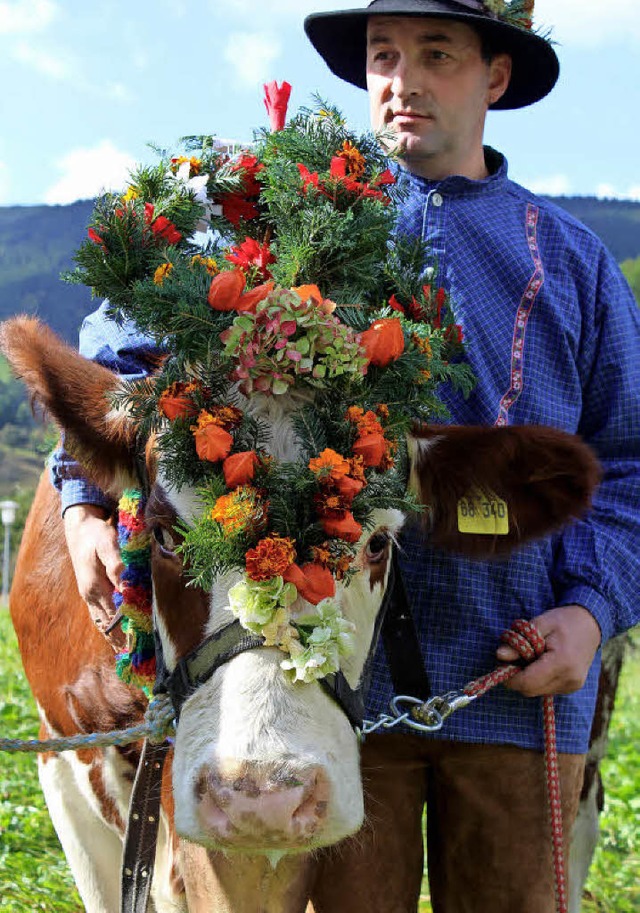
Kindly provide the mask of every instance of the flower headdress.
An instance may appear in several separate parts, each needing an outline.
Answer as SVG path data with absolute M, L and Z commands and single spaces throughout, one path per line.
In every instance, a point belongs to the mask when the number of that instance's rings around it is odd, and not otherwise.
M 122 398 L 146 435 L 156 431 L 163 474 L 173 486 L 195 485 L 204 507 L 200 521 L 180 529 L 187 573 L 207 588 L 219 574 L 240 569 L 243 578 L 229 593 L 230 608 L 247 628 L 290 655 L 283 665 L 305 681 L 336 671 L 349 643 L 349 626 L 334 603 L 335 580 L 349 581 L 356 544 L 378 508 L 417 509 L 407 491 L 408 461 L 406 435 L 413 424 L 447 414 L 437 395 L 437 385 L 447 380 L 468 391 L 473 383 L 468 367 L 461 361 L 462 337 L 445 290 L 438 285 L 435 263 L 425 270 L 426 253 L 421 243 L 392 235 L 402 192 L 374 135 L 355 136 L 336 110 L 318 101 L 314 110 L 304 109 L 281 129 L 259 132 L 252 147 L 232 157 L 219 150 L 213 137 L 186 137 L 184 155 L 162 154 L 158 166 L 138 169 L 125 192 L 98 200 L 85 242 L 78 251 L 75 277 L 109 300 L 115 314 L 133 319 L 169 353 L 156 375 L 129 386 Z M 300 403 L 291 419 L 299 459 L 278 461 L 264 449 L 266 429 L 250 407 L 254 397 L 298 396 Z M 291 87 L 267 86 L 267 106 L 275 125 L 283 125 L 282 105 Z M 316 609 L 301 616 L 294 605 L 299 595 Z M 202 244 L 193 233 L 206 226 L 210 231 Z

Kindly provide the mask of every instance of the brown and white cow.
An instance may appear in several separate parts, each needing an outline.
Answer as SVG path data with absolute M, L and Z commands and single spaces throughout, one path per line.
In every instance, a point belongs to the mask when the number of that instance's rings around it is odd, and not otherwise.
M 223 666 L 183 704 L 176 735 L 171 786 L 165 778 L 164 817 L 152 895 L 155 911 L 231 911 L 235 913 L 297 913 L 304 910 L 314 850 L 337 842 L 361 827 L 363 814 L 357 739 L 345 715 L 318 684 L 290 684 L 280 669 L 281 654 L 272 647 L 243 652 Z M 468 554 L 491 555 L 557 527 L 586 508 L 600 472 L 594 457 L 579 440 L 547 428 L 438 428 L 417 430 L 412 440 L 411 485 L 428 508 L 433 543 Z M 65 550 L 57 496 L 43 478 L 24 533 L 11 596 L 11 608 L 26 671 L 41 714 L 41 736 L 107 730 L 137 723 L 145 712 L 142 696 L 115 677 L 112 645 L 94 629 L 74 585 L 71 564 Z M 2 327 L 2 349 L 33 395 L 64 431 L 67 444 L 101 487 L 115 496 L 135 483 L 136 431 L 128 416 L 110 409 L 108 396 L 119 382 L 109 371 L 80 357 L 34 319 L 16 318 Z M 49 808 L 84 903 L 89 913 L 116 913 L 119 901 L 119 867 L 128 800 L 139 747 L 47 755 L 40 762 L 41 780 Z M 164 483 L 152 442 L 147 442 L 146 465 L 151 487 L 146 519 L 153 531 L 154 615 L 169 670 L 206 637 L 230 621 L 226 597 L 236 575 L 217 580 L 211 593 L 187 586 L 174 546 L 176 519 L 189 522 L 201 507 L 191 490 L 174 491 Z M 358 685 L 389 574 L 391 546 L 405 519 L 398 511 L 381 509 L 358 545 L 357 577 L 337 594 L 344 615 L 356 624 L 357 650 L 342 668 L 351 687 Z M 457 502 L 472 489 L 491 490 L 508 502 L 511 530 L 508 537 L 460 535 L 456 521 Z M 269 452 L 279 458 L 296 458 L 290 422 L 295 400 L 255 398 L 243 407 L 270 421 Z M 273 854 L 285 856 L 272 869 Z

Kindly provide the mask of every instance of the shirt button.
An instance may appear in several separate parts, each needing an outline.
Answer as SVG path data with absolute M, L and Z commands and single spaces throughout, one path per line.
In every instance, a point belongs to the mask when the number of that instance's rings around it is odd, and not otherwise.
M 436 191 L 432 196 L 432 202 L 435 207 L 440 207 L 443 203 L 443 198 L 441 194 Z

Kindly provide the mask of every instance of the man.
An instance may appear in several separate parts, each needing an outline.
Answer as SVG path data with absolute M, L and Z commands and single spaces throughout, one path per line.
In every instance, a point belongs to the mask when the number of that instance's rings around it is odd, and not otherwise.
M 575 815 L 597 684 L 600 642 L 638 622 L 633 581 L 640 553 L 640 387 L 637 362 L 640 322 L 630 291 L 600 241 L 564 213 L 509 181 L 504 157 L 481 144 L 487 109 L 522 107 L 547 95 L 558 77 L 558 61 L 551 45 L 530 30 L 531 4 L 519 3 L 519 17 L 504 3 L 460 0 L 376 0 L 363 10 L 312 15 L 304 23 L 311 41 L 337 75 L 369 91 L 373 127 L 392 132 L 409 191 L 398 231 L 426 238 L 438 262 L 438 282 L 452 291 L 479 384 L 468 401 L 449 391 L 445 392 L 454 423 L 543 423 L 581 434 L 595 447 L 607 472 L 591 516 L 562 534 L 525 549 L 509 561 L 474 563 L 435 552 L 411 531 L 403 540 L 403 571 L 433 693 L 447 693 L 493 668 L 499 635 L 518 617 L 534 618 L 546 641 L 546 653 L 511 681 L 448 719 L 442 731 L 427 738 L 408 731 L 369 736 L 362 747 L 368 822 L 357 837 L 319 855 L 312 899 L 316 913 L 408 913 L 417 909 L 423 865 L 422 815 L 425 804 L 432 904 L 435 913 L 549 913 L 554 909 L 552 864 L 542 757 L 542 721 L 538 694 L 557 694 L 561 780 L 566 834 Z M 117 555 L 109 526 L 92 512 L 79 480 L 64 483 L 65 524 L 72 552 L 80 543 L 93 568 L 85 586 L 97 613 L 108 613 L 109 580 L 117 582 Z M 85 324 L 83 352 L 122 368 L 122 355 L 143 345 L 145 338 L 117 331 L 103 352 L 105 324 L 99 313 Z M 383 652 L 376 657 L 368 714 L 385 710 L 393 691 Z M 514 658 L 505 646 L 498 648 L 498 659 Z
M 364 10 L 311 15 L 304 24 L 309 38 L 336 75 L 368 91 L 373 128 L 392 132 L 410 192 L 397 229 L 426 240 L 438 261 L 439 282 L 452 293 L 479 385 L 467 401 L 449 391 L 446 396 L 454 423 L 546 423 L 583 435 L 598 452 L 607 473 L 591 516 L 557 537 L 527 548 L 508 561 L 475 564 L 429 550 L 417 534 L 406 535 L 401 562 L 434 694 L 447 693 L 493 668 L 499 636 L 519 616 L 533 618 L 546 641 L 546 652 L 509 684 L 449 718 L 440 732 L 426 738 L 414 734 L 370 735 L 363 748 L 363 765 L 368 787 L 369 825 L 350 843 L 326 854 L 314 897 L 316 913 L 374 910 L 387 912 L 416 910 L 422 869 L 421 814 L 427 803 L 428 860 L 433 909 L 450 913 L 540 913 L 554 910 L 553 879 L 541 749 L 543 729 L 538 695 L 568 695 L 557 700 L 565 833 L 569 833 L 577 807 L 599 668 L 594 658 L 602 639 L 639 622 L 632 578 L 637 573 L 640 538 L 640 417 L 639 378 L 640 322 L 633 297 L 610 257 L 590 232 L 552 205 L 510 182 L 504 157 L 482 145 L 487 109 L 524 107 L 547 95 L 560 70 L 552 45 L 531 30 L 532 3 L 478 2 L 471 0 L 375 0 Z M 392 691 L 384 655 L 378 653 L 368 711 L 385 710 Z M 497 658 L 511 660 L 516 654 L 502 645 Z

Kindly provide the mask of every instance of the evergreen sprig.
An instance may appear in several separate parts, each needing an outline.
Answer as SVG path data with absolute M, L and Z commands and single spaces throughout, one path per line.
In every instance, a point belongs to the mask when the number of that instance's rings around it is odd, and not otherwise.
M 317 98 L 314 108 L 302 109 L 280 132 L 258 132 L 254 145 L 231 158 L 220 151 L 214 136 L 185 136 L 182 155 L 159 150 L 159 164 L 134 171 L 126 191 L 98 199 L 86 240 L 77 253 L 73 281 L 84 281 L 95 293 L 108 298 L 117 320 L 131 319 L 148 332 L 165 354 L 154 376 L 121 387 L 115 402 L 129 411 L 143 440 L 155 433 L 164 476 L 173 487 L 194 486 L 203 505 L 201 521 L 180 528 L 186 571 L 198 584 L 208 587 L 219 574 L 243 567 L 246 554 L 266 535 L 292 539 L 299 565 L 328 555 L 335 575 L 348 580 L 355 547 L 352 535 L 326 531 L 326 517 L 349 517 L 369 529 L 378 508 L 419 509 L 406 490 L 409 468 L 406 438 L 413 424 L 447 416 L 437 388 L 446 381 L 468 394 L 473 383 L 449 294 L 438 284 L 437 264 L 420 241 L 393 234 L 404 189 L 394 181 L 378 135 L 352 133 L 337 109 Z M 290 389 L 304 393 L 288 416 L 298 457 L 289 463 L 269 456 L 272 429 L 255 405 L 264 390 Z M 379 323 L 392 326 L 397 350 L 388 361 L 365 356 L 365 339 Z M 342 461 L 358 491 L 343 496 L 335 479 L 311 468 L 311 462 L 333 452 Z M 254 454 L 254 469 L 243 483 L 227 483 L 228 461 Z M 386 448 L 371 462 L 355 454 L 368 432 Z M 235 527 L 229 518 L 250 506 L 249 519 Z M 298 312 L 295 286 L 317 286 L 304 292 Z M 261 364 L 272 364 L 273 377 L 260 377 Z M 239 314 L 245 295 L 252 301 L 246 314 Z M 340 369 L 326 373 L 321 357 Z M 209 431 L 221 449 L 209 451 Z M 263 300 L 250 298 L 257 286 Z M 282 364 L 282 378 L 270 385 Z M 323 332 L 322 350 L 313 347 Z M 271 347 L 261 361 L 261 345 Z

